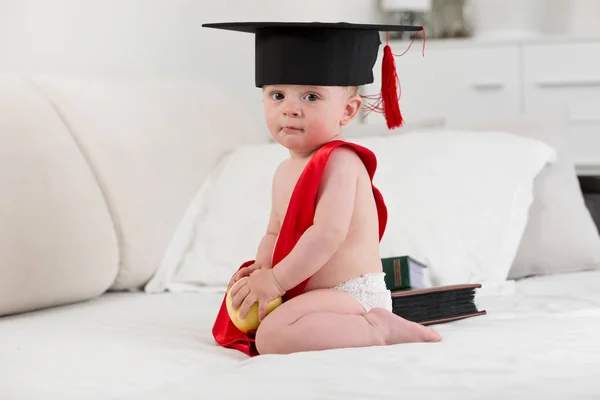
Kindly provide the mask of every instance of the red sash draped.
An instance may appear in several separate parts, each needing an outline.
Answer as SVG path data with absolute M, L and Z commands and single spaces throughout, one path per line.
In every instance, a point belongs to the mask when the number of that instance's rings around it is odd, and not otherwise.
M 387 224 L 387 209 L 380 191 L 372 183 L 377 164 L 376 158 L 373 152 L 364 147 L 353 143 L 342 141 L 332 141 L 321 147 L 313 156 L 304 169 L 295 186 L 274 250 L 272 262 L 273 268 L 289 254 L 303 234 L 313 223 L 316 207 L 317 194 L 327 161 L 332 151 L 336 148 L 342 146 L 353 149 L 360 157 L 369 173 L 378 212 L 379 228 L 379 240 L 381 240 Z M 212 333 L 217 343 L 224 347 L 236 349 L 250 356 L 258 355 L 254 342 L 255 330 L 244 333 L 237 329 L 230 319 L 227 310 L 225 296 L 214 324 Z M 287 292 L 283 297 L 284 302 L 304 292 L 310 278 L 309 278 Z M 239 269 L 252 264 L 255 260 L 250 260 L 242 264 Z

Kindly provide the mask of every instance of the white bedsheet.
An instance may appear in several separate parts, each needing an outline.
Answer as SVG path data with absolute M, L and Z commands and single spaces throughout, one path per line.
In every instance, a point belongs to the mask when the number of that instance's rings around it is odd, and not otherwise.
M 569 394 L 578 399 L 600 399 L 600 271 L 531 279 L 517 283 L 517 295 L 480 298 L 479 304 L 489 315 L 437 326 L 445 340 L 436 344 L 415 344 L 307 353 L 284 356 L 263 356 L 251 359 L 235 351 L 215 347 L 210 330 L 223 294 L 207 293 L 189 293 L 152 295 L 127 293 L 105 295 L 96 300 L 71 306 L 0 319 L 0 400 L 42 399 L 112 399 L 116 400 L 151 399 L 393 399 L 564 399 Z

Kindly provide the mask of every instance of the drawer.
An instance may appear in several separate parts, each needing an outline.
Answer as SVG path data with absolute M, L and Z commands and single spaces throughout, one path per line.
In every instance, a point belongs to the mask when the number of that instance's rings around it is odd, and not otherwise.
M 570 125 L 565 133 L 565 149 L 577 165 L 586 168 L 593 167 L 598 168 L 600 165 L 600 123 L 596 124 L 584 125 Z
M 562 87 L 543 87 L 531 86 L 525 90 L 526 113 L 534 115 L 548 115 L 550 119 L 557 117 L 559 123 L 566 122 L 566 131 L 564 135 L 565 146 L 577 165 L 600 167 L 600 87 L 591 86 L 587 87 L 572 86 Z
M 524 68 L 524 76 L 526 84 L 539 89 L 554 89 L 584 87 L 600 87 L 600 41 L 587 41 L 575 43 L 551 43 L 523 46 Z
M 474 43 L 459 45 L 450 44 L 427 46 L 423 58 L 421 43 L 415 42 L 409 51 L 401 57 L 396 57 L 396 64 L 401 86 L 400 108 L 408 126 L 422 121 L 443 120 L 452 125 L 467 122 L 475 116 L 479 118 L 496 118 L 516 115 L 521 107 L 519 91 L 520 50 L 518 46 L 510 45 L 478 45 Z M 378 94 L 380 90 L 382 47 L 374 71 L 374 83 L 364 88 L 362 92 L 366 94 Z M 403 53 L 409 42 L 396 42 L 391 45 L 395 54 Z M 383 116 L 371 112 L 366 119 L 367 123 L 384 123 Z
M 564 136 L 566 148 L 577 165 L 586 168 L 600 166 L 600 42 L 590 42 L 529 45 L 523 46 L 524 62 L 524 86 L 525 112 L 538 115 L 542 112 L 552 115 L 557 115 L 566 119 L 568 126 Z

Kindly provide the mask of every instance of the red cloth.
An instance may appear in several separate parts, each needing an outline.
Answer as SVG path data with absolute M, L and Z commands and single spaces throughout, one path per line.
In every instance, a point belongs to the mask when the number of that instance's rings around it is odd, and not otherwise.
M 372 183 L 373 178 L 377 165 L 377 161 L 374 153 L 366 148 L 353 143 L 342 141 L 332 141 L 321 147 L 313 156 L 300 176 L 292 194 L 273 254 L 272 264 L 275 268 L 278 263 L 288 255 L 304 232 L 312 225 L 315 213 L 317 193 L 328 158 L 334 149 L 341 146 L 351 148 L 359 155 L 368 171 Z M 244 333 L 237 329 L 231 321 L 226 308 L 225 296 L 213 327 L 213 336 L 218 344 L 225 347 L 236 349 L 250 356 L 258 355 L 254 342 L 255 331 Z M 379 227 L 379 241 L 382 237 L 387 223 L 387 209 L 380 191 L 372 185 L 378 211 Z M 283 297 L 284 302 L 304 292 L 310 278 L 309 278 L 287 292 Z M 255 261 L 251 260 L 241 265 L 240 269 L 251 264 Z

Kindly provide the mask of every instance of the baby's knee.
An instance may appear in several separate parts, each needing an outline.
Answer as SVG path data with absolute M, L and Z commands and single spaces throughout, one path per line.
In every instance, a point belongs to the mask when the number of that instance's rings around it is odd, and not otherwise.
M 282 331 L 281 327 L 277 328 L 270 322 L 268 316 L 258 327 L 255 337 L 255 343 L 257 351 L 261 354 L 281 354 L 280 347 L 280 340 L 282 335 Z
M 258 328 L 255 337 L 255 345 L 257 350 L 259 354 L 274 354 L 273 343 L 276 339 L 272 333 L 268 328 L 263 329 L 263 323 Z

